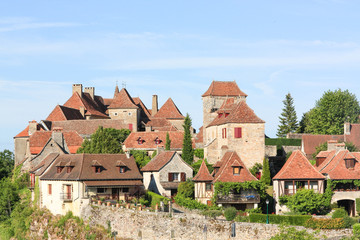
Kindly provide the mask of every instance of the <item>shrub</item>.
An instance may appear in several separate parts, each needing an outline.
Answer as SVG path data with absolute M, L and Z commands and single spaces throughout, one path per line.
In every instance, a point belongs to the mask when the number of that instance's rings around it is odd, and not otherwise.
M 354 237 L 360 238 L 360 223 L 357 223 L 353 225 L 353 233 Z
M 265 138 L 265 145 L 269 145 L 286 146 L 301 146 L 301 139 L 295 139 L 277 138 Z
M 220 210 L 205 210 L 201 212 L 202 215 L 207 216 L 213 218 L 215 218 L 222 215 L 224 213 Z
M 328 219 L 320 219 L 312 218 L 308 220 L 307 220 L 304 226 L 309 228 L 318 229 L 338 229 L 345 228 L 345 223 L 343 219 L 342 218 Z
M 343 217 L 345 218 L 341 218 L 343 219 L 345 228 L 351 228 L 356 222 L 356 220 L 348 216 Z
M 186 208 L 191 209 L 196 209 L 203 210 L 208 209 L 208 206 L 197 201 L 189 198 L 187 198 L 179 194 L 177 194 L 174 199 L 177 204 Z
M 185 197 L 185 198 L 189 198 L 193 199 L 194 197 L 194 182 L 189 179 L 185 182 L 181 182 L 178 187 L 178 191 L 177 195 L 181 195 Z
M 150 191 L 147 191 L 144 198 L 150 203 L 149 205 L 153 207 L 157 204 L 160 205 L 160 203 L 162 200 L 164 204 L 167 205 L 170 199 L 167 198 Z
M 194 149 L 194 154 L 197 158 L 202 159 L 204 158 L 204 149 L 198 148 L 199 149 Z
M 270 238 L 270 240 L 282 240 L 287 239 L 306 240 L 313 240 L 320 239 L 315 237 L 314 233 L 309 233 L 305 230 L 297 230 L 293 227 L 290 227 L 286 228 L 282 226 L 279 233 L 276 235 Z
M 269 215 L 269 221 L 270 223 L 279 224 L 286 224 L 298 226 L 304 226 L 307 221 L 308 220 L 312 218 L 312 216 L 308 215 L 271 215 L 273 214 Z M 262 223 L 266 223 L 266 219 L 267 215 L 263 214 L 251 213 L 249 216 L 250 222 Z
M 348 216 L 348 215 L 347 211 L 343 208 L 339 208 L 337 209 L 333 212 L 332 216 L 333 220 L 335 218 L 343 218 Z
M 356 211 L 359 215 L 360 213 L 360 198 L 357 198 L 355 199 L 356 203 Z
M 244 216 L 238 215 L 237 217 L 236 215 L 235 221 L 238 222 L 249 222 L 250 221 L 249 216 Z
M 224 215 L 226 219 L 226 220 L 231 221 L 235 219 L 237 212 L 236 208 L 234 207 L 229 207 L 224 210 Z

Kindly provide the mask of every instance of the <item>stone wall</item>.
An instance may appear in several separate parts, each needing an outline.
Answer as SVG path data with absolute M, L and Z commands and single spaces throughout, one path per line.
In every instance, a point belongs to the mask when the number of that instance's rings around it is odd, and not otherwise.
M 82 210 L 82 216 L 85 220 L 89 220 L 90 225 L 100 224 L 106 227 L 109 220 L 111 223 L 112 231 L 118 231 L 118 237 L 133 239 L 152 239 L 156 240 L 175 239 L 198 239 L 217 240 L 240 239 L 244 240 L 263 239 L 269 239 L 279 232 L 279 226 L 270 224 L 248 223 L 236 223 L 236 237 L 230 238 L 231 222 L 223 220 L 206 219 L 205 217 L 191 212 L 185 213 L 177 213 L 170 217 L 169 213 L 159 213 L 109 207 L 101 206 L 88 206 Z M 318 236 L 326 236 L 330 239 L 340 239 L 344 236 L 351 236 L 351 229 L 346 229 L 342 230 L 332 230 L 320 231 Z M 203 232 L 205 224 L 207 228 L 207 233 Z M 295 227 L 300 230 L 305 229 L 302 227 Z M 313 230 L 306 230 L 312 233 Z

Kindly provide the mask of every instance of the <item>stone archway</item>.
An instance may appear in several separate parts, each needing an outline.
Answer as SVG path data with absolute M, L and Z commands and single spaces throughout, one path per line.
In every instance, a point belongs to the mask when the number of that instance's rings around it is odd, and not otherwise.
M 344 199 L 342 200 L 338 200 L 337 203 L 339 207 L 344 207 L 347 212 L 348 212 L 349 216 L 355 216 L 355 201 L 353 200 L 348 199 Z

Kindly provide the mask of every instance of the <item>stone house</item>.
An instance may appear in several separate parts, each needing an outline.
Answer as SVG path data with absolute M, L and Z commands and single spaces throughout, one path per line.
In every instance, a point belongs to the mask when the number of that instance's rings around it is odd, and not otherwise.
M 307 158 L 300 150 L 295 150 L 291 155 L 279 172 L 273 177 L 273 188 L 274 194 L 276 214 L 283 213 L 289 211 L 287 207 L 279 204 L 279 197 L 283 195 L 292 195 L 296 193 L 300 189 L 312 189 L 318 193 L 324 193 L 325 185 L 325 178 L 310 162 Z
M 72 154 L 56 155 L 52 154 L 42 162 L 43 166 L 39 166 L 32 174 L 39 176 L 40 201 L 40 207 L 46 207 L 54 214 L 60 214 L 64 215 L 68 211 L 72 211 L 74 215 L 79 216 L 81 211 L 82 206 L 89 204 L 90 198 L 103 198 L 115 200 L 127 200 L 133 196 L 138 196 L 143 190 L 142 175 L 141 175 L 133 157 L 128 158 L 125 154 Z
M 187 178 L 193 178 L 193 168 L 184 161 L 176 151 L 162 151 L 156 156 L 145 166 L 140 170 L 143 174 L 144 182 L 145 189 L 167 197 L 174 196 L 177 192 L 178 185 L 182 182 L 186 181 Z
M 210 174 L 204 162 L 202 164 L 197 175 L 192 179 L 195 183 L 195 199 L 205 204 L 210 204 L 212 198 L 215 190 L 214 186 L 216 182 L 235 182 L 258 181 L 249 171 L 239 156 L 235 151 L 227 151 L 222 158 L 222 159 L 213 165 L 214 169 L 213 173 Z M 260 195 L 255 190 L 251 189 L 249 190 L 242 190 L 239 192 L 232 192 L 227 196 L 223 196 L 219 195 L 216 200 L 216 203 L 226 207 L 229 206 L 233 206 L 240 210 L 250 209 L 258 207 L 258 203 L 260 203 Z

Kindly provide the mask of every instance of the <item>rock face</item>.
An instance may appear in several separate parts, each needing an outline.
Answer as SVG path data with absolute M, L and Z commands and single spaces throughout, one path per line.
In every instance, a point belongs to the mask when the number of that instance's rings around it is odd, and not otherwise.
M 118 238 L 135 239 L 152 239 L 156 240 L 169 239 L 200 239 L 217 240 L 240 239 L 244 240 L 263 239 L 269 239 L 280 231 L 278 225 L 251 223 L 236 223 L 236 237 L 231 239 L 231 222 L 222 220 L 207 219 L 203 216 L 192 213 L 175 213 L 172 217 L 167 213 L 160 213 L 141 211 L 137 211 L 129 209 L 110 208 L 105 206 L 95 207 L 90 206 L 82 210 L 83 219 L 89 220 L 91 226 L 99 224 L 106 227 L 110 220 L 112 231 L 118 231 Z M 351 229 L 337 230 L 320 231 L 318 236 L 326 236 L 330 239 L 340 239 L 345 236 L 351 236 Z M 295 227 L 300 230 L 305 229 L 302 227 Z M 205 224 L 207 229 L 205 233 L 204 229 Z M 308 230 L 310 233 L 314 230 Z

